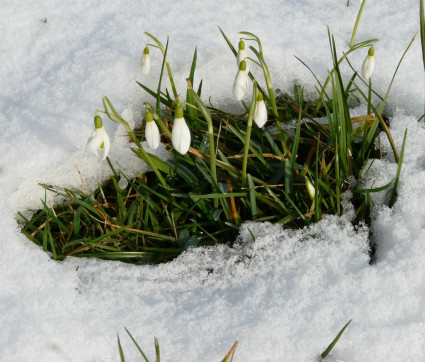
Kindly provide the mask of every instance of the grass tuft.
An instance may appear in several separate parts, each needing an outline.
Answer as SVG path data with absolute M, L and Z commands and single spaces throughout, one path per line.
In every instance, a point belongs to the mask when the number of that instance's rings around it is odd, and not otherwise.
M 193 88 L 199 50 L 195 49 L 188 74 L 185 102 L 179 99 L 167 55 L 169 42 L 168 38 L 165 46 L 153 35 L 145 33 L 162 53 L 162 64 L 157 89 L 153 90 L 142 84 L 138 83 L 152 100 L 144 105 L 161 131 L 161 141 L 172 157 L 165 160 L 145 150 L 141 143 L 146 139 L 145 127 L 133 130 L 115 109 L 108 97 L 103 97 L 104 110 L 96 111 L 125 127 L 132 142 L 134 155 L 148 164 L 153 172 L 145 172 L 131 178 L 115 168 L 112 161 L 106 158 L 113 174 L 106 182 L 91 192 L 66 189 L 51 185 L 41 185 L 49 192 L 66 199 L 62 204 L 52 205 L 42 200 L 43 209 L 35 212 L 31 219 L 22 219 L 22 232 L 56 259 L 61 260 L 68 256 L 101 258 L 136 263 L 158 263 L 170 261 L 190 247 L 225 243 L 231 245 L 238 235 L 241 223 L 250 220 L 275 222 L 292 229 L 300 228 L 318 221 L 326 214 L 342 215 L 341 196 L 347 190 L 353 191 L 352 203 L 356 209 L 355 224 L 367 220 L 372 194 L 388 187 L 365 189 L 361 187 L 365 169 L 371 159 L 381 157 L 380 152 L 374 144 L 382 130 L 392 146 L 399 168 L 393 186 L 391 206 L 395 198 L 402 160 L 399 156 L 387 124 L 382 115 L 394 77 L 415 36 L 401 58 L 385 97 L 378 97 L 382 103 L 372 104 L 372 84 L 369 80 L 368 92 L 364 92 L 363 81 L 355 71 L 347 83 L 340 73 L 340 64 L 353 52 L 369 48 L 377 39 L 354 43 L 357 26 L 366 1 L 362 2 L 349 49 L 340 57 L 333 36 L 328 28 L 332 67 L 324 84 L 313 74 L 317 82 L 317 100 L 305 100 L 302 86 L 295 83 L 293 96 L 286 94 L 275 94 L 260 39 L 253 32 L 240 32 L 241 38 L 254 44 L 248 47 L 256 59 L 248 57 L 251 67 L 260 67 L 267 89 L 260 87 L 252 72 L 253 90 L 250 104 L 242 103 L 244 110 L 238 115 L 208 106 L 201 98 L 202 80 L 196 92 Z M 186 105 L 183 116 L 191 135 L 191 142 L 187 153 L 181 154 L 173 146 L 174 113 Z M 257 104 L 257 89 L 266 103 L 268 123 L 260 129 L 253 121 Z M 370 112 L 360 117 L 351 118 L 349 105 L 362 99 Z M 235 57 L 238 52 L 221 28 L 221 34 Z M 172 90 L 163 87 L 163 75 L 168 75 Z M 356 180 L 355 186 L 349 186 L 348 178 Z M 120 179 L 125 179 L 127 186 L 120 188 Z

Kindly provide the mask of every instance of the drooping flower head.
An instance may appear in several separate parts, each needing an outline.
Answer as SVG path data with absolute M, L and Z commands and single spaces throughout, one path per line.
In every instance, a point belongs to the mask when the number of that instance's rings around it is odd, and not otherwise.
M 182 106 L 178 105 L 175 112 L 175 118 L 172 131 L 172 143 L 175 150 L 182 154 L 186 154 L 190 146 L 191 139 L 191 135 L 189 129 L 183 116 L 184 112 Z
M 314 200 L 315 198 L 315 187 L 311 181 L 310 180 L 308 176 L 306 176 L 305 179 L 305 183 L 308 194 L 311 200 Z
M 245 44 L 243 40 L 241 39 L 239 42 L 238 48 L 237 59 L 237 65 L 239 66 L 241 62 L 241 61 L 245 60 L 246 62 L 246 68 L 247 74 L 249 71 L 249 62 L 247 58 L 247 54 L 245 48 Z
M 96 115 L 94 118 L 95 129 L 92 135 L 87 142 L 86 151 L 94 153 L 100 160 L 105 160 L 109 152 L 110 146 L 110 141 L 108 135 L 102 125 L 102 120 L 100 116 Z
M 362 77 L 366 80 L 368 80 L 371 76 L 374 70 L 375 64 L 374 52 L 374 48 L 370 47 L 368 52 L 368 56 L 365 59 L 362 66 Z
M 145 133 L 146 140 L 150 148 L 155 149 L 159 148 L 160 140 L 160 133 L 157 125 L 153 118 L 153 116 L 151 112 L 147 111 L 145 117 L 146 122 Z
M 246 96 L 248 87 L 248 81 L 246 67 L 246 61 L 242 60 L 239 65 L 239 69 L 237 75 L 236 75 L 233 87 L 233 94 L 235 98 L 239 101 L 243 99 Z
M 150 67 L 150 58 L 149 49 L 147 45 L 144 49 L 142 58 L 141 63 L 141 68 L 142 74 L 146 75 L 149 73 Z
M 264 126 L 267 121 L 267 117 L 268 117 L 267 113 L 267 109 L 265 103 L 263 99 L 263 96 L 261 92 L 258 92 L 257 95 L 256 102 L 256 106 L 254 116 L 254 120 L 258 127 L 260 128 Z

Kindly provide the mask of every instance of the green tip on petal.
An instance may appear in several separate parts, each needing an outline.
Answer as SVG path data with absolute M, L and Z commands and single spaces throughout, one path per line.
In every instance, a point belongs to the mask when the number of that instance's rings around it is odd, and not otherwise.
M 368 52 L 368 56 L 374 56 L 374 48 L 372 47 L 370 47 Z
M 151 112 L 147 111 L 145 115 L 145 118 L 146 122 L 152 122 L 153 120 L 153 116 Z
M 239 43 L 239 50 L 245 50 L 245 44 L 243 40 L 240 40 Z
M 259 102 L 263 101 L 263 96 L 261 92 L 257 92 L 257 94 L 256 101 Z
M 147 45 L 144 49 L 143 53 L 145 54 L 149 54 L 149 49 Z
M 100 116 L 96 115 L 94 118 L 94 120 L 95 128 L 100 129 L 98 128 L 102 128 L 102 120 Z
M 184 113 L 183 109 L 179 104 L 176 108 L 175 114 L 175 118 L 183 118 Z
M 246 70 L 246 61 L 244 60 L 242 60 L 239 65 L 239 70 L 244 71 Z

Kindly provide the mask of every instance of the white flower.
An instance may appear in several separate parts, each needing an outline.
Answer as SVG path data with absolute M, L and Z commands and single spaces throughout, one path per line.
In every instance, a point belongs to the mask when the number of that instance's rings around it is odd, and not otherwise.
M 172 131 L 172 143 L 176 151 L 182 154 L 186 154 L 190 146 L 191 139 L 191 135 L 189 129 L 183 116 L 183 109 L 181 106 L 177 106 L 175 114 L 175 118 Z
M 374 48 L 370 47 L 368 52 L 368 56 L 365 59 L 362 66 L 362 77 L 366 80 L 368 80 L 371 76 L 374 70 L 375 65 L 374 52 Z
M 147 112 L 145 116 L 146 121 L 145 134 L 146 140 L 150 148 L 155 149 L 159 148 L 160 140 L 160 133 L 158 127 L 156 123 L 153 119 L 151 112 Z
M 245 48 L 245 44 L 243 40 L 240 40 L 239 44 L 239 48 L 237 56 L 237 65 L 239 66 L 241 61 L 244 60 L 246 61 L 246 71 L 248 74 L 249 70 L 249 62 L 247 58 L 247 54 Z
M 150 69 L 150 59 L 149 48 L 146 46 L 144 49 L 144 50 L 141 62 L 141 70 L 144 75 L 148 74 Z
M 305 183 L 307 191 L 312 201 L 315 197 L 315 187 L 311 181 L 310 180 L 308 176 L 306 176 L 305 179 Z
M 102 121 L 101 117 L 96 115 L 94 119 L 95 129 L 92 135 L 87 142 L 86 151 L 94 153 L 100 160 L 105 160 L 109 152 L 110 146 L 110 141 L 108 135 L 102 125 Z
M 246 61 L 241 61 L 237 75 L 236 75 L 233 87 L 233 94 L 235 98 L 239 101 L 243 99 L 246 96 L 248 87 L 248 81 L 246 69 Z
M 254 120 L 258 127 L 260 128 L 264 126 L 267 121 L 267 117 L 268 117 L 267 113 L 267 109 L 264 101 L 261 92 L 258 92 L 257 99 L 257 101 L 254 116 Z

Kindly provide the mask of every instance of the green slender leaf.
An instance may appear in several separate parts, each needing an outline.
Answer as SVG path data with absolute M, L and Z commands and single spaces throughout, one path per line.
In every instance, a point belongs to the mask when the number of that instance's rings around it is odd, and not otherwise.
M 167 36 L 167 41 L 165 49 L 163 55 L 163 60 L 162 62 L 160 75 L 158 83 L 157 93 L 156 104 L 156 109 L 159 110 L 160 108 L 161 99 L 160 95 L 161 89 L 161 85 L 164 72 L 164 68 L 166 63 L 168 48 L 168 38 Z
M 160 102 L 167 107 L 171 107 L 171 102 L 170 102 L 159 94 L 154 92 L 144 85 L 137 81 L 136 82 L 137 84 L 149 94 L 157 100 L 159 95 Z
M 125 362 L 125 359 L 123 351 L 121 345 L 119 336 L 117 333 L 117 338 L 118 346 L 120 357 L 121 362 Z
M 415 34 L 407 47 L 404 52 L 397 66 L 392 78 L 386 94 L 382 103 L 380 106 L 378 112 L 381 116 L 384 109 L 386 103 L 396 75 L 401 64 L 406 54 L 410 48 L 419 32 L 419 29 Z
M 74 230 L 74 235 L 77 236 L 79 235 L 79 233 L 81 226 L 80 220 L 81 214 L 84 209 L 82 206 L 79 206 L 75 214 L 73 222 Z
M 70 232 L 69 231 L 65 225 L 58 219 L 51 208 L 47 206 L 47 205 L 42 199 L 41 201 L 45 209 L 48 214 L 55 222 L 66 235 Z
M 139 346 L 138 344 L 131 334 L 127 329 L 126 327 L 125 329 L 126 331 L 129 336 L 135 345 L 146 362 L 150 362 L 149 361 L 146 356 L 142 350 Z
M 424 66 L 424 71 L 425 69 L 425 16 L 424 1 L 422 0 L 420 0 L 420 25 L 421 41 L 422 51 L 422 55 Z
M 196 46 L 192 61 L 192 63 L 189 76 L 189 80 L 192 87 L 194 87 L 194 75 L 196 67 L 197 57 L 197 48 Z M 193 108 L 189 106 L 188 108 L 187 106 L 187 111 L 190 117 L 192 118 L 196 118 L 196 110 Z M 186 96 L 186 102 L 189 104 L 195 105 L 192 98 L 190 93 L 187 89 Z
M 254 220 L 257 216 L 258 212 L 256 202 L 256 195 L 254 181 L 253 183 L 252 177 L 249 173 L 248 176 L 248 182 L 249 192 L 251 211 L 251 215 Z
M 155 348 L 156 358 L 156 362 L 160 362 L 160 349 L 158 341 L 155 336 L 154 340 Z
M 321 359 L 322 359 L 326 358 L 331 351 L 339 340 L 342 335 L 351 322 L 353 320 L 350 320 L 341 330 L 336 337 L 326 349 L 321 355 Z
M 402 165 L 403 161 L 405 146 L 405 144 L 407 136 L 407 130 L 406 128 L 404 135 L 403 143 L 402 146 L 400 154 L 400 158 L 399 158 L 397 171 L 391 196 L 389 203 L 389 207 L 393 206 L 395 202 L 397 193 L 397 189 L 401 172 Z
M 382 186 L 374 188 L 368 189 L 357 189 L 353 190 L 353 192 L 362 193 L 375 193 L 383 191 L 387 189 L 393 184 L 394 180 L 393 180 L 388 183 Z

